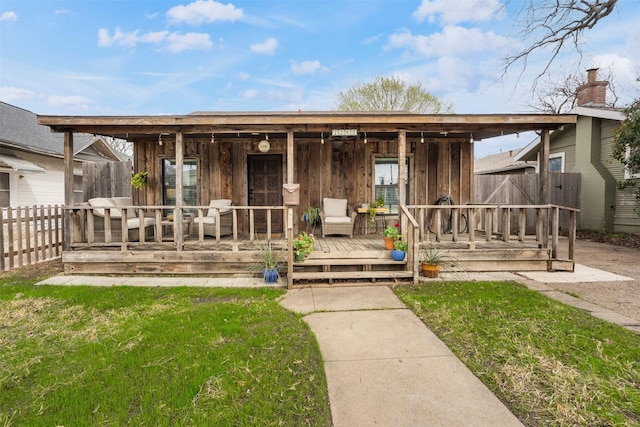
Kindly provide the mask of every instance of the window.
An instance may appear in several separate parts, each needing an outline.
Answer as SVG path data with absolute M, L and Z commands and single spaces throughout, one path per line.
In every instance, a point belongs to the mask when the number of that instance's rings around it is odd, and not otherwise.
M 564 172 L 565 166 L 565 153 L 563 152 L 561 153 L 549 154 L 549 172 Z
M 637 173 L 632 174 L 627 168 L 625 168 L 624 175 L 624 179 L 640 178 L 640 171 Z M 631 156 L 631 147 L 627 145 L 626 150 L 625 159 L 628 160 Z
M 398 158 L 375 158 L 374 181 L 375 199 L 382 197 L 385 202 L 385 207 L 389 208 L 390 213 L 398 213 Z M 407 204 L 409 192 L 409 166 L 408 159 L 406 159 L 406 173 L 405 180 L 406 184 L 405 195 L 405 200 L 403 204 Z
M 198 206 L 197 187 L 197 164 L 196 159 L 184 159 L 183 172 L 183 205 L 188 206 Z M 164 159 L 162 164 L 163 182 L 163 201 L 165 205 L 176 205 L 176 159 Z
M 81 203 L 85 200 L 83 200 L 84 194 L 84 190 L 83 175 L 74 175 L 73 180 L 73 199 L 74 203 Z
M 0 207 L 10 207 L 10 179 L 9 173 L 0 172 Z

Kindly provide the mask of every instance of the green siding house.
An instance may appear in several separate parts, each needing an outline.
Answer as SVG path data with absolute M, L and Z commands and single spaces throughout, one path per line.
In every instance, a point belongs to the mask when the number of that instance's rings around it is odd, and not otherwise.
M 567 125 L 551 134 L 550 143 L 549 168 L 551 172 L 573 172 L 581 174 L 580 213 L 578 223 L 578 228 L 640 234 L 640 218 L 635 208 L 635 197 L 631 190 L 618 190 L 615 182 L 629 177 L 622 164 L 612 158 L 613 133 L 624 118 L 622 110 L 604 107 L 606 82 L 595 81 L 595 74 L 589 73 L 589 81 L 578 89 L 578 106 L 570 112 L 577 115 L 577 124 Z M 515 156 L 514 160 L 534 161 L 538 160 L 540 140 L 536 140 L 523 149 Z

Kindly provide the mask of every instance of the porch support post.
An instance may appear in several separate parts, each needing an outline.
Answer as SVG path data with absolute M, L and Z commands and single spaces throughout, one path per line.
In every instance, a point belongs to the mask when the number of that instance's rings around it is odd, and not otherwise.
M 287 249 L 287 285 L 288 289 L 292 289 L 293 283 L 293 265 L 294 261 L 293 256 L 293 249 L 292 245 L 293 241 L 293 207 L 288 205 L 286 211 L 287 219 L 286 223 Z M 287 133 L 287 183 L 292 185 L 294 177 L 294 132 L 290 130 Z
M 74 177 L 73 170 L 73 132 L 64 132 L 64 175 L 65 179 L 64 190 L 64 195 L 65 207 L 70 207 L 74 204 L 73 191 L 73 181 Z M 71 221 L 71 211 L 65 208 L 64 212 L 63 223 L 64 242 L 63 250 L 69 250 L 71 243 L 72 226 Z
M 398 145 L 399 143 L 398 152 L 398 201 L 399 205 L 406 205 L 406 179 L 405 181 L 406 173 L 406 130 L 400 129 L 398 132 Z
M 539 196 L 541 204 L 546 205 L 550 204 L 549 191 L 549 159 L 550 135 L 549 130 L 544 129 L 541 134 L 540 155 L 540 166 L 539 170 L 540 178 Z M 542 226 L 542 242 L 544 249 L 548 248 L 549 232 L 549 212 L 547 208 L 545 208 L 542 213 L 543 217 Z
M 174 233 L 177 250 L 182 252 L 183 248 L 184 239 L 183 232 L 183 213 L 182 209 L 183 205 L 183 180 L 184 158 L 184 144 L 182 132 L 176 132 L 176 145 L 175 149 L 176 159 L 176 209 L 174 213 Z

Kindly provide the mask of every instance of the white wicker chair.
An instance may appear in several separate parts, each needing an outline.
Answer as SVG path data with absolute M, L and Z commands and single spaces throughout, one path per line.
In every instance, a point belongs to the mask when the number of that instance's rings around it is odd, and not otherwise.
M 352 238 L 357 211 L 352 211 L 350 215 L 347 203 L 347 199 L 323 198 L 323 208 L 320 214 L 322 225 L 323 238 L 327 235 L 348 235 Z
M 193 225 L 191 228 L 191 236 L 199 236 L 199 228 L 202 223 L 204 235 L 216 237 L 216 211 L 219 210 L 220 216 L 220 236 L 231 235 L 233 232 L 233 217 L 231 209 L 226 207 L 231 206 L 232 202 L 230 199 L 215 199 L 210 201 L 209 206 L 212 208 L 207 210 L 207 216 L 203 217 L 201 222 L 199 217 L 196 216 L 193 220 Z

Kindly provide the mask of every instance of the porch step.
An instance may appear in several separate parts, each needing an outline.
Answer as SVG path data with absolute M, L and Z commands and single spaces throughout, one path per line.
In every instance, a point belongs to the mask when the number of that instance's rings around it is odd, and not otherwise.
M 405 281 L 413 279 L 413 273 L 405 271 L 382 271 L 376 270 L 374 271 L 342 271 L 320 272 L 293 272 L 292 278 L 294 286 L 299 285 L 298 281 L 316 281 L 322 283 L 332 284 L 336 281 L 345 282 L 351 282 L 366 281 L 370 283 L 375 283 L 378 281 Z
M 405 265 L 407 261 L 396 261 L 387 258 L 383 259 L 379 258 L 344 258 L 340 259 L 330 258 L 332 259 L 324 258 L 310 258 L 300 262 L 295 262 L 293 266 L 329 266 L 327 267 L 336 266 L 363 265 L 371 266 L 372 265 Z

